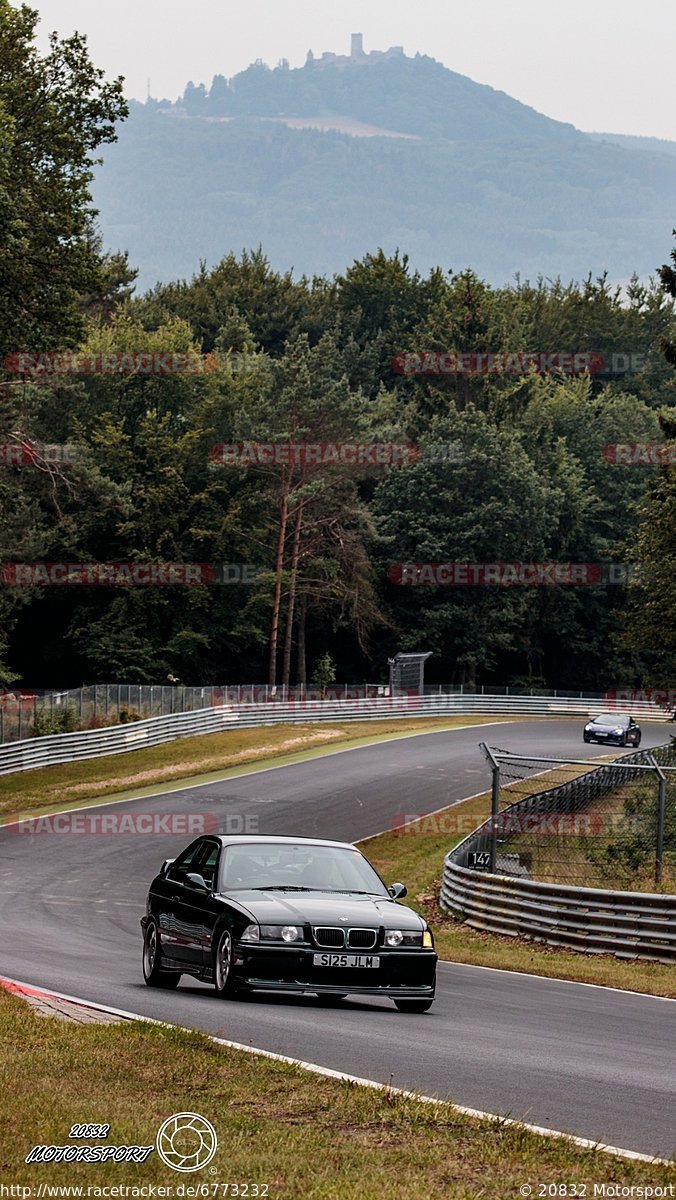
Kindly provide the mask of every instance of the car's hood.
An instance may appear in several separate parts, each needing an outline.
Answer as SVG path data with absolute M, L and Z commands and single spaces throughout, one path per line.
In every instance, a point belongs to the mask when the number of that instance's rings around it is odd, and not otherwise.
M 222 897 L 230 899 L 250 912 L 259 923 L 282 924 L 303 924 L 366 927 L 382 926 L 419 932 L 426 926 L 421 918 L 409 908 L 389 898 L 372 897 L 353 893 L 328 893 L 320 891 L 297 892 L 246 890 L 237 889 Z
M 613 724 L 590 722 L 587 726 L 587 730 L 594 732 L 613 732 L 620 730 L 623 732 L 627 731 L 628 727 L 617 725 L 619 724 Z

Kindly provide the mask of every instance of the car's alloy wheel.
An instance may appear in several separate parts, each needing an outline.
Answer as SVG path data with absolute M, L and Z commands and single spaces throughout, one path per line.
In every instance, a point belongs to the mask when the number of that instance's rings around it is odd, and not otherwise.
M 153 987 L 176 988 L 180 980 L 180 973 L 163 971 L 160 967 L 161 958 L 159 944 L 159 934 L 155 920 L 150 920 L 146 926 L 144 935 L 143 954 L 143 972 L 146 985 Z
M 395 999 L 394 1002 L 398 1010 L 402 1012 L 413 1013 L 423 1013 L 428 1011 L 434 1002 L 434 998 L 423 999 L 407 998 Z
M 233 952 L 232 937 L 228 929 L 222 931 L 218 938 L 214 956 L 214 985 L 217 995 L 223 998 L 235 995 L 237 989 L 232 980 Z

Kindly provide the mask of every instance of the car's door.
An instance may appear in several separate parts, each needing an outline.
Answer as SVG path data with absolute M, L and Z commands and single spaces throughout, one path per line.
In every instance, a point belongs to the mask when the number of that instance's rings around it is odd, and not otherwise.
M 188 848 L 168 869 L 166 879 L 171 910 L 170 945 L 165 944 L 165 954 L 192 967 L 201 967 L 203 960 L 204 911 L 209 893 L 207 888 L 201 887 L 188 877 L 201 875 L 201 867 L 213 845 L 212 840 L 200 839 Z
M 201 911 L 201 922 L 200 937 L 202 948 L 202 965 L 209 968 L 212 964 L 212 957 L 214 930 L 217 918 L 223 910 L 223 904 L 215 899 L 215 894 L 217 886 L 220 858 L 222 850 L 221 843 L 214 839 L 205 839 L 202 852 L 196 869 L 206 883 L 208 890 L 204 896 Z
M 151 901 L 151 909 L 158 923 L 160 940 L 163 956 L 172 959 L 180 959 L 182 955 L 180 949 L 182 938 L 178 926 L 177 899 L 178 889 L 177 884 L 184 875 L 193 868 L 200 846 L 200 841 L 195 841 L 171 862 L 168 868 L 153 881 Z

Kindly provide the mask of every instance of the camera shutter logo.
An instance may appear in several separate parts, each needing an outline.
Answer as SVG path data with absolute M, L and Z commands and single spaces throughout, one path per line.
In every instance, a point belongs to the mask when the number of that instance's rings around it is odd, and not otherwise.
M 157 1152 L 164 1163 L 173 1170 L 184 1172 L 190 1172 L 202 1169 L 210 1163 L 216 1151 L 218 1142 L 216 1131 L 207 1119 L 196 1113 L 185 1112 L 172 1115 L 164 1122 L 158 1131 L 156 1139 Z

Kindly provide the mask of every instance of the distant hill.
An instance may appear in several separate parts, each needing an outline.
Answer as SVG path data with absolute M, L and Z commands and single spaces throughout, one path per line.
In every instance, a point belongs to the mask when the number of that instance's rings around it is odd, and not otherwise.
M 651 137 L 594 132 L 587 135 L 594 140 L 612 143 L 628 148 L 657 153 L 664 153 L 674 156 L 676 155 L 676 141 Z
M 401 248 L 421 270 L 437 265 L 458 270 L 470 265 L 491 282 L 502 283 L 515 275 L 578 277 L 607 270 L 614 280 L 649 274 L 666 257 L 676 216 L 676 164 L 669 143 L 604 134 L 588 135 L 546 117 L 510 97 L 449 70 L 428 57 L 389 53 L 378 59 L 315 60 L 298 69 L 255 64 L 229 81 L 217 75 L 209 88 L 189 84 L 180 102 L 132 103 L 130 116 L 96 176 L 94 192 L 106 245 L 127 249 L 140 271 L 139 287 L 194 273 L 203 258 L 211 265 L 227 253 L 262 244 L 275 268 L 333 275 L 370 250 Z

